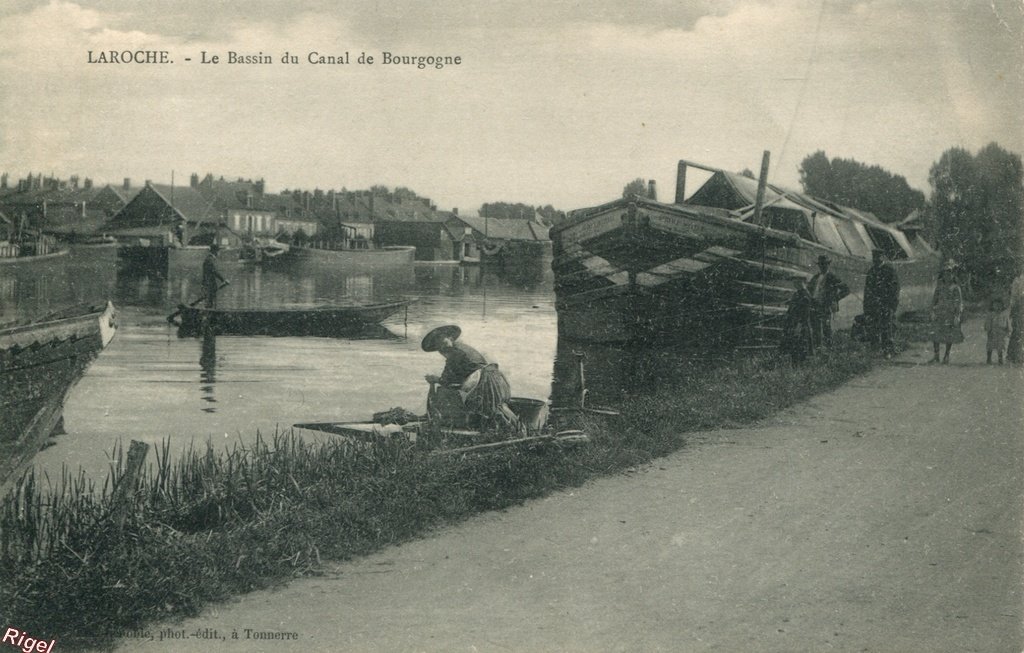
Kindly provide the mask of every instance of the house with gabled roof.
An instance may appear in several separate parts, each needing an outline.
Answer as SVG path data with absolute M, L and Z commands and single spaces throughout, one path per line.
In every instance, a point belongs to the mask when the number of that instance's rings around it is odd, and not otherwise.
M 198 192 L 220 215 L 227 228 L 240 235 L 255 236 L 273 236 L 277 233 L 275 219 L 279 209 L 280 197 L 263 193 L 265 187 L 263 179 L 255 181 L 240 179 L 236 181 L 227 181 L 222 177 L 216 180 L 209 173 L 200 181 L 198 174 L 191 174 L 190 188 Z
M 547 226 L 533 220 L 506 218 L 488 218 L 476 216 L 462 216 L 456 215 L 456 219 L 470 227 L 475 238 L 495 242 L 540 242 L 549 241 Z
M 375 222 L 376 239 L 383 246 L 414 246 L 416 249 L 415 260 L 436 261 L 461 261 L 464 257 L 463 243 L 469 232 L 465 225 L 453 219 L 454 214 L 435 211 L 421 213 L 412 211 L 408 213 L 397 213 L 393 216 L 387 213 L 377 215 Z
M 176 246 L 188 244 L 209 244 L 215 241 L 222 245 L 237 245 L 239 238 L 225 225 L 222 213 L 195 188 L 147 183 L 126 206 L 103 225 L 104 231 L 116 237 L 120 242 L 156 246 Z

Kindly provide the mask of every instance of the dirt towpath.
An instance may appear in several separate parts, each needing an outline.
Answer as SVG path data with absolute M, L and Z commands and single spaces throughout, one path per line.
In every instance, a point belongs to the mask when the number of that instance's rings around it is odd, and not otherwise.
M 917 346 L 894 363 L 751 428 L 695 434 L 694 446 L 631 473 L 604 479 L 503 512 L 482 515 L 458 527 L 351 562 L 331 565 L 325 577 L 298 580 L 279 590 L 257 593 L 209 610 L 197 619 L 150 628 L 156 639 L 164 628 L 191 633 L 209 627 L 234 641 L 122 639 L 125 651 L 589 651 L 767 651 L 1018 652 L 1022 650 L 1022 507 L 1024 503 L 1024 439 L 1021 369 L 985 365 L 980 324 L 970 323 L 970 341 L 954 350 L 952 365 L 926 365 L 930 348 Z M 278 633 L 278 639 L 256 639 L 257 633 Z

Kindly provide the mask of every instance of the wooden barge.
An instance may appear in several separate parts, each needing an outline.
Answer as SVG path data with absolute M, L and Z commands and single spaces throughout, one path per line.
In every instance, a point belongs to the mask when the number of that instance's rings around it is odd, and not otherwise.
M 900 313 L 927 309 L 940 256 L 915 234 L 908 235 L 867 213 L 767 184 L 759 217 L 755 219 L 758 181 L 747 176 L 680 160 L 674 203 L 664 203 L 650 197 L 635 196 L 571 212 L 567 222 L 551 229 L 559 334 L 571 339 L 599 342 L 686 341 L 735 346 L 776 340 L 795 276 L 812 277 L 819 255 L 829 256 L 832 269 L 853 291 L 840 303 L 835 328 L 848 328 L 861 310 L 865 275 L 871 263 L 871 250 L 883 249 L 901 279 Z M 687 168 L 696 168 L 711 175 L 691 196 L 686 195 Z
M 317 246 L 292 246 L 284 258 L 341 267 L 352 266 L 372 266 L 410 264 L 414 261 L 416 248 L 412 246 L 354 247 L 343 244 L 335 245 L 324 243 Z
M 0 423 L 0 483 L 4 482 L 32 458 L 52 433 L 61 426 L 64 399 L 101 350 L 107 346 L 116 332 L 116 310 L 109 302 L 103 307 L 78 307 L 58 312 L 26 323 L 0 326 L 0 414 L 4 415 Z

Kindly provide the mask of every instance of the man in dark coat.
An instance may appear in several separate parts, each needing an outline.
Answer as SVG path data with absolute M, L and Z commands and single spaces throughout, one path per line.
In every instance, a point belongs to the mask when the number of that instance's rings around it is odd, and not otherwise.
M 780 350 L 784 353 L 789 355 L 793 365 L 800 365 L 813 352 L 812 315 L 814 311 L 814 302 L 808 290 L 806 279 L 802 277 L 793 277 L 794 294 L 788 299 Z
M 849 294 L 850 290 L 848 286 L 834 274 L 829 271 L 831 262 L 828 256 L 820 255 L 818 259 L 819 272 L 812 277 L 808 286 L 808 290 L 813 300 L 813 309 L 811 313 L 811 332 L 815 348 L 824 345 L 831 348 L 832 342 L 832 318 L 838 311 L 839 302 Z
M 209 251 L 202 265 L 202 285 L 206 308 L 216 308 L 216 296 L 221 286 L 229 283 L 225 277 L 220 273 L 217 263 L 217 255 L 220 249 L 218 244 L 215 242 L 210 245 Z
M 876 249 L 873 253 L 873 262 L 866 275 L 864 291 L 863 308 L 868 336 L 868 341 L 885 353 L 886 357 L 890 357 L 895 351 L 894 339 L 895 320 L 899 299 L 900 285 L 894 268 L 887 262 L 883 251 Z

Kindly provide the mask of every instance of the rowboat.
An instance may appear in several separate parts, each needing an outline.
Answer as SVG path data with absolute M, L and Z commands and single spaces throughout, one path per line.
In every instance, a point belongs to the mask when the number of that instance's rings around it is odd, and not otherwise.
M 191 337 L 209 334 L 218 335 L 312 336 L 329 337 L 358 337 L 387 318 L 406 308 L 412 301 L 406 300 L 347 306 L 321 306 L 305 308 L 234 308 L 214 309 L 180 305 L 175 316 L 179 337 Z
M 116 332 L 116 310 L 109 301 L 104 307 L 75 307 L 56 312 L 28 322 L 0 325 L 0 416 L 0 484 L 29 460 L 45 444 L 47 437 L 61 426 L 63 404 L 67 395 L 99 352 L 109 344 Z
M 794 277 L 810 278 L 821 255 L 831 259 L 831 268 L 853 291 L 839 304 L 833 327 L 849 328 L 862 308 L 864 282 L 874 248 L 883 250 L 901 280 L 900 313 L 927 309 L 934 275 L 940 256 L 916 235 L 906 234 L 868 213 L 768 184 L 763 187 L 763 201 L 758 211 L 758 179 L 683 160 L 679 162 L 675 202 L 661 202 L 650 192 L 571 212 L 566 221 L 551 230 L 559 333 L 569 339 L 596 342 L 650 342 L 666 340 L 735 346 L 778 339 Z M 687 170 L 693 168 L 708 178 L 691 196 L 686 193 Z
M 549 405 L 543 400 L 521 397 L 511 397 L 507 404 L 519 421 L 515 431 L 441 426 L 426 416 L 417 416 L 402 409 L 393 409 L 374 415 L 375 419 L 358 422 L 316 422 L 293 424 L 295 429 L 336 436 L 361 444 L 395 442 L 414 444 L 420 449 L 438 454 L 484 453 L 496 450 L 519 447 L 531 448 L 550 445 L 568 446 L 588 442 L 589 438 L 583 431 L 576 428 L 567 428 L 564 419 L 549 420 Z
M 283 243 L 272 239 L 254 238 L 253 240 L 242 245 L 239 250 L 239 260 L 244 262 L 259 263 L 267 263 L 273 260 L 282 258 L 289 251 L 290 247 L 287 243 Z
M 13 241 L 9 240 L 0 240 L 0 265 L 22 264 L 48 260 L 69 254 L 69 250 L 65 247 L 61 247 L 53 237 L 34 230 L 26 230 L 21 236 Z
M 550 445 L 569 446 L 589 442 L 589 436 L 577 429 L 554 431 L 549 429 L 539 432 L 528 433 L 519 437 L 499 437 L 492 433 L 466 429 L 446 429 L 442 432 L 432 433 L 430 438 L 424 435 L 429 432 L 426 422 L 412 422 L 401 426 L 392 424 L 384 425 L 372 422 L 326 422 L 322 423 L 302 423 L 293 425 L 294 429 L 338 436 L 358 444 L 400 442 L 415 445 L 431 454 L 453 454 L 484 453 L 516 447 L 533 448 Z

